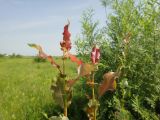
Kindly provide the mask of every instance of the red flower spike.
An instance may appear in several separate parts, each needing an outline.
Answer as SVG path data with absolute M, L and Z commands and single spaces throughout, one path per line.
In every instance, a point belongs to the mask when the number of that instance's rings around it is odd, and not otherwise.
M 68 41 L 70 41 L 70 37 L 71 35 L 68 30 L 69 24 L 71 23 L 68 23 L 68 24 L 64 26 L 63 39 L 63 40 Z
M 71 35 L 69 31 L 68 32 L 69 23 L 70 25 L 69 21 L 68 24 L 64 26 L 63 39 L 64 40 L 60 42 L 61 49 L 64 51 L 69 51 L 71 48 L 71 44 L 70 37 Z
M 92 49 L 91 56 L 91 60 L 93 64 L 99 63 L 98 62 L 100 58 L 100 49 L 95 45 Z

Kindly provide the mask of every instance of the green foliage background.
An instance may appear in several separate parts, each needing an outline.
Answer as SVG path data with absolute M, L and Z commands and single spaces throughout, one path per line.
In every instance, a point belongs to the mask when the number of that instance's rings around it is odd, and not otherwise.
M 106 37 L 98 40 L 102 42 L 101 47 L 101 63 L 104 63 L 99 69 L 99 71 L 96 76 L 98 82 L 100 82 L 104 73 L 110 71 L 116 71 L 119 66 L 123 66 L 122 69 L 122 74 L 117 81 L 118 84 L 116 92 L 107 92 L 100 100 L 101 105 L 99 111 L 99 120 L 113 119 L 124 120 L 136 119 L 137 120 L 159 120 L 158 114 L 160 114 L 156 108 L 158 108 L 158 101 L 160 93 L 160 38 L 160 10 L 159 1 L 155 0 L 143 0 L 139 1 L 131 0 L 111 0 L 113 1 L 105 0 L 101 0 L 102 4 L 107 11 L 107 7 L 111 8 L 113 13 L 107 16 L 107 24 L 99 31 L 101 35 Z M 92 12 L 90 12 L 88 16 L 88 26 L 91 26 L 96 23 L 96 27 L 85 27 L 83 23 L 85 23 L 85 15 L 83 15 L 82 24 L 82 32 L 81 43 L 85 43 L 80 48 L 86 48 L 83 46 L 87 46 L 96 43 L 96 36 L 92 35 L 92 39 L 91 43 L 87 43 L 86 40 L 91 36 L 83 34 L 83 31 L 92 31 L 92 33 L 96 32 L 97 22 L 94 22 L 92 18 Z M 124 41 L 125 36 L 130 33 L 131 35 L 128 47 L 126 47 Z M 81 55 L 82 53 L 79 47 L 82 44 L 78 44 L 78 50 Z M 122 53 L 125 51 L 127 55 L 124 57 Z M 88 59 L 84 55 L 83 58 Z M 128 83 L 127 86 L 123 83 Z
M 99 100 L 101 104 L 98 111 L 98 120 L 160 120 L 160 43 L 160 4 L 158 0 L 143 0 L 139 1 L 133 0 L 101 0 L 101 2 L 107 14 L 107 8 L 112 9 L 112 14 L 109 14 L 106 18 L 107 23 L 103 28 L 99 28 L 99 22 L 93 20 L 94 14 L 94 10 L 90 9 L 86 10 L 82 16 L 82 34 L 77 39 L 75 43 L 77 47 L 77 53 L 86 62 L 90 61 L 90 52 L 93 44 L 99 44 L 101 51 L 101 57 L 99 69 L 95 76 L 96 82 L 101 83 L 103 74 L 109 71 L 116 71 L 119 66 L 122 65 L 122 74 L 117 81 L 117 89 L 113 92 L 108 91 Z M 9 120 L 36 120 L 45 119 L 43 114 L 47 114 L 49 117 L 53 115 L 58 115 L 62 113 L 62 109 L 58 106 L 56 104 L 52 98 L 51 91 L 50 92 L 51 79 L 57 75 L 58 71 L 52 68 L 48 62 L 36 62 L 31 58 L 12 55 L 11 57 L 7 57 L 4 55 L 0 55 L 0 119 Z M 73 94 L 73 101 L 69 109 L 69 115 L 70 120 L 86 120 L 88 119 L 84 111 L 85 107 L 89 101 L 84 94 L 89 92 L 89 91 L 85 83 L 85 79 L 82 77 L 74 87 Z M 76 71 L 76 65 L 67 60 L 66 68 L 67 74 L 69 74 L 71 78 L 77 76 Z M 128 47 L 126 47 L 123 40 L 129 32 L 131 36 Z M 63 63 L 59 58 L 55 59 L 59 63 Z M 122 53 L 126 50 L 126 57 L 124 57 Z

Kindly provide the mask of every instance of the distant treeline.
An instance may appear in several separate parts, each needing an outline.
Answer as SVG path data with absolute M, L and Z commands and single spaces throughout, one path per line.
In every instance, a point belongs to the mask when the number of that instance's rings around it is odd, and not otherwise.
M 17 54 L 14 53 L 10 55 L 6 54 L 1 54 L 0 52 L 0 58 L 3 57 L 8 57 L 15 58 L 19 58 L 23 57 L 23 55 Z
M 29 58 L 33 58 L 37 59 L 39 57 L 36 55 L 33 56 L 29 55 L 31 56 L 27 55 L 22 55 L 13 53 L 11 54 L 6 54 L 0 53 L 0 58 L 6 57 L 15 58 L 20 58 L 24 57 Z M 54 59 L 59 59 L 61 57 L 59 56 L 53 56 Z

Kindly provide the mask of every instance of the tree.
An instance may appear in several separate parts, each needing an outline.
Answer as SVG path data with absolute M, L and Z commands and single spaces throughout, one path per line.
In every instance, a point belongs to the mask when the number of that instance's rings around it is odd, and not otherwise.
M 95 44 L 98 45 L 102 44 L 102 41 L 103 37 L 101 33 L 101 31 L 98 27 L 98 21 L 93 21 L 94 11 L 93 9 L 87 9 L 87 10 L 83 12 L 82 17 L 81 23 L 82 25 L 82 32 L 80 36 L 79 36 L 75 42 L 76 48 L 78 55 L 83 56 L 84 59 L 87 58 L 86 60 L 90 59 L 88 54 L 90 54 L 92 48 Z
M 118 81 L 119 83 L 117 91 L 113 94 L 107 93 L 105 99 L 102 100 L 103 104 L 101 111 L 100 119 L 102 120 L 107 118 L 109 119 L 113 118 L 122 119 L 120 115 L 124 114 L 129 117 L 131 116 L 130 113 L 132 113 L 132 119 L 158 119 L 155 112 L 156 100 L 158 99 L 160 92 L 160 77 L 159 72 L 160 68 L 159 67 L 160 63 L 158 61 L 160 60 L 159 53 L 159 49 L 160 41 L 158 38 L 160 34 L 160 8 L 157 0 L 146 1 L 142 1 L 138 2 L 134 0 L 114 0 L 109 5 L 113 10 L 114 13 L 109 16 L 109 21 L 106 27 L 106 32 L 110 39 L 106 39 L 106 43 L 101 46 L 102 58 L 103 58 L 102 62 L 106 65 L 101 72 L 106 71 L 110 69 L 115 70 L 119 65 L 123 65 L 121 78 Z M 125 88 L 124 83 L 130 84 Z M 127 35 L 129 38 L 128 40 L 126 39 Z M 103 0 L 104 2 L 108 0 Z M 124 45 L 127 44 L 127 46 Z M 110 96 L 110 98 L 107 97 Z

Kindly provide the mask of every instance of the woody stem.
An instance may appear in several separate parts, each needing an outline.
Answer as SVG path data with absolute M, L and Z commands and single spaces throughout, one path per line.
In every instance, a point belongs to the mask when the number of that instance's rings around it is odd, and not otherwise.
M 64 53 L 63 51 L 63 59 L 62 57 L 63 63 L 63 73 L 65 76 L 65 61 L 64 56 L 65 58 Z
M 92 75 L 92 85 L 93 83 L 92 90 L 92 99 L 95 99 L 95 95 L 94 86 L 94 72 Z
M 94 79 L 94 75 L 95 75 L 93 71 L 92 76 L 92 85 L 93 83 L 92 90 L 92 101 L 95 101 L 95 85 L 94 87 L 95 84 Z M 93 120 L 96 120 L 96 111 L 97 107 L 95 105 L 94 108 L 94 113 Z
M 65 75 L 65 54 L 64 56 L 65 53 L 63 51 L 63 59 L 62 57 L 63 63 L 63 72 L 64 86 L 64 116 L 68 117 L 67 116 L 67 94 L 65 90 L 66 86 Z

